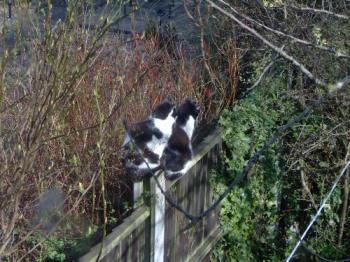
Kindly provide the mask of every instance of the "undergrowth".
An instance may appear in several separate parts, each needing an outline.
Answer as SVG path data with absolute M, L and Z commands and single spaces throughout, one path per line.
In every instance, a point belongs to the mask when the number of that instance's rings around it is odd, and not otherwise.
M 245 181 L 231 192 L 223 203 L 220 210 L 221 223 L 223 230 L 227 233 L 214 253 L 215 259 L 219 261 L 251 261 L 257 258 L 264 259 L 279 256 L 275 249 L 278 245 L 276 241 L 279 205 L 278 201 L 281 185 L 281 179 L 282 175 L 280 165 L 281 147 L 276 145 L 269 149 L 260 162 L 250 173 Z M 225 185 L 235 177 L 243 168 L 245 164 L 251 157 L 273 133 L 279 125 L 283 124 L 295 110 L 294 103 L 286 98 L 285 79 L 268 78 L 265 83 L 255 90 L 246 98 L 235 105 L 232 110 L 225 110 L 220 118 L 219 122 L 223 129 L 223 139 L 227 148 L 227 155 L 224 161 L 227 169 L 225 177 L 217 176 L 216 191 L 218 195 L 225 189 Z

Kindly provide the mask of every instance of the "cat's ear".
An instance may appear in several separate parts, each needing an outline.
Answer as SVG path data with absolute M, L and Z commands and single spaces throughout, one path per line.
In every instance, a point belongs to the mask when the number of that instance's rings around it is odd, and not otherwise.
M 192 106 L 194 106 L 192 110 L 194 110 L 192 112 L 192 116 L 195 118 L 197 118 L 200 112 L 200 107 L 195 105 Z

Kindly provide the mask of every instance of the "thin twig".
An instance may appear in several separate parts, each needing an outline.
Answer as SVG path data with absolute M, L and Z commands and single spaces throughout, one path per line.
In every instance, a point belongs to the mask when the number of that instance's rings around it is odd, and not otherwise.
M 246 97 L 251 91 L 257 87 L 265 76 L 269 71 L 274 64 L 275 64 L 276 60 L 272 60 L 264 69 L 263 71 L 258 78 L 254 84 L 250 87 L 245 90 L 243 94 L 239 96 L 239 99 L 242 99 Z
M 308 194 L 309 198 L 312 203 L 313 207 L 317 210 L 318 207 L 317 206 L 314 199 L 312 194 L 305 180 L 304 171 L 302 170 L 300 170 L 302 185 L 306 193 Z
M 307 7 L 299 7 L 292 5 L 288 5 L 291 7 L 295 9 L 301 10 L 304 11 L 309 11 L 317 13 L 328 14 L 326 15 L 331 15 L 338 18 L 348 20 L 350 19 L 349 16 L 332 12 L 327 10 L 322 9 L 318 9 Z

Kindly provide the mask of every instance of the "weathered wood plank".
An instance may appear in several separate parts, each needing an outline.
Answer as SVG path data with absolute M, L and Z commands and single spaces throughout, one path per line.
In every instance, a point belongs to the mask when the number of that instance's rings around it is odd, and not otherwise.
M 136 229 L 140 226 L 143 226 L 143 222 L 150 216 L 150 207 L 144 206 L 137 209 L 130 217 L 126 218 L 124 222 L 113 230 L 105 239 L 103 243 L 102 252 L 100 258 L 101 259 L 114 249 L 122 240 L 126 238 Z M 98 244 L 92 248 L 88 253 L 78 260 L 84 262 L 87 261 L 96 261 L 102 244 Z
M 181 230 L 184 225 L 182 224 L 186 223 L 182 214 L 177 210 L 175 212 L 176 219 L 176 223 L 175 234 L 177 237 L 177 243 L 181 243 L 181 245 L 175 245 L 173 252 L 175 252 L 173 256 L 175 261 L 176 260 L 181 261 L 181 256 L 184 251 L 184 246 L 188 245 L 187 244 L 186 237 L 184 233 L 181 233 Z M 187 211 L 187 206 L 184 200 L 184 196 L 186 189 L 187 191 L 186 186 L 188 182 L 188 178 L 189 177 L 185 176 L 176 184 L 175 189 L 176 199 L 178 203 L 180 203 Z
M 187 176 L 188 180 L 187 186 L 186 190 L 184 194 L 184 200 L 187 204 L 187 208 L 188 212 L 193 214 L 195 212 L 196 196 L 196 189 L 195 178 L 197 166 L 196 164 L 190 171 L 189 175 Z M 190 253 L 194 243 L 195 230 L 195 226 L 188 228 L 190 221 L 182 215 L 184 220 L 183 226 L 182 227 L 182 231 L 185 236 L 186 236 L 187 244 L 184 248 L 183 252 L 181 254 L 181 261 L 184 261 L 188 255 Z
M 138 203 L 140 196 L 141 198 L 142 193 L 144 190 L 143 185 L 144 187 L 144 185 L 143 181 L 139 182 L 135 182 L 133 185 L 133 205 L 135 208 L 137 201 Z
M 206 190 L 204 182 L 204 178 L 206 170 L 206 156 L 204 156 L 201 160 L 199 165 L 197 165 L 196 174 L 196 205 L 197 203 L 194 213 L 197 214 L 201 213 L 204 209 L 204 205 L 205 201 L 204 196 L 204 190 Z M 195 233 L 196 232 L 194 243 L 194 247 L 195 246 L 199 245 L 202 241 L 203 237 L 203 220 L 197 221 Z
M 138 228 L 139 232 L 138 242 L 137 261 L 144 262 L 148 262 L 149 260 L 149 256 L 146 256 L 149 254 L 149 250 L 147 250 L 145 249 L 149 247 L 146 244 L 146 227 L 149 226 L 149 222 L 148 224 L 149 219 L 145 221 L 145 225 L 144 227 L 140 227 Z M 147 242 L 149 242 L 148 239 Z
M 109 262 L 120 261 L 121 252 L 120 245 L 119 245 L 116 247 L 108 254 L 102 259 L 99 261 L 104 262 Z
M 134 231 L 129 235 L 127 243 L 128 247 L 128 250 L 126 258 L 125 262 L 126 261 L 133 261 L 132 258 L 133 253 L 135 250 L 134 251 L 135 245 L 135 241 L 137 238 L 137 230 L 139 229 L 135 229 L 135 231 Z
M 195 165 L 195 166 L 193 170 L 192 179 L 192 187 L 191 191 L 192 191 L 191 197 L 189 200 L 191 203 L 190 209 L 189 209 L 192 214 L 198 214 L 199 212 L 199 205 L 201 204 L 201 200 L 199 196 L 200 188 L 200 184 L 199 180 L 200 176 L 200 171 L 202 167 L 201 163 L 202 159 Z M 198 239 L 197 235 L 200 234 L 200 230 L 199 225 L 202 222 L 200 221 L 197 222 L 190 231 L 191 232 L 190 237 L 190 245 L 185 258 L 193 251 L 196 246 L 196 245 L 200 244 L 200 240 L 199 242 Z
M 182 260 L 185 261 L 189 262 L 196 261 L 202 261 L 216 244 L 218 241 L 223 235 L 223 233 L 221 229 L 217 226 L 210 234 L 194 251 L 186 260 Z
M 138 227 L 132 234 L 132 240 L 130 242 L 131 248 L 130 246 L 130 251 L 128 255 L 128 259 L 131 259 L 128 261 L 133 261 L 137 262 L 137 260 L 139 256 L 139 236 L 140 232 Z
M 129 247 L 129 240 L 130 234 L 128 237 L 122 240 L 120 244 L 121 248 L 121 257 L 120 261 L 124 261 L 126 262 L 128 261 L 127 258 Z
M 176 237 L 175 232 L 176 223 L 175 216 L 175 212 L 174 208 L 170 206 L 168 202 L 166 202 L 166 206 L 165 225 L 165 248 L 164 261 L 172 261 L 173 257 L 171 256 L 175 253 L 172 250 L 174 249 Z M 174 194 L 170 191 L 168 191 L 168 193 L 174 200 Z
M 210 162 L 211 164 L 211 157 L 213 149 L 212 147 L 212 150 L 208 152 L 208 153 L 203 160 L 204 161 L 205 161 L 206 168 L 205 169 L 205 175 L 204 173 L 205 179 L 205 185 L 204 187 L 206 191 L 205 192 L 205 196 L 204 200 L 205 204 L 204 205 L 204 209 L 206 209 L 210 206 L 211 202 L 211 191 L 209 183 L 209 170 L 211 167 Z M 203 239 L 206 239 L 213 229 L 213 228 L 210 227 L 209 222 L 210 219 L 209 216 L 207 216 L 203 218 Z
M 180 217 L 181 221 L 178 228 L 178 233 L 181 237 L 181 248 L 176 256 L 176 261 L 181 261 L 185 260 L 188 255 L 193 247 L 194 243 L 194 240 L 196 232 L 196 227 L 190 226 L 190 221 L 182 213 L 178 212 Z M 196 213 L 196 203 L 197 199 L 196 190 L 197 186 L 196 179 L 196 174 L 197 166 L 195 166 L 189 171 L 188 176 L 186 176 L 183 181 L 182 179 L 179 184 L 183 187 L 182 194 L 183 201 L 182 202 L 185 209 L 190 213 Z
M 206 218 L 206 224 L 207 232 L 211 232 L 212 228 L 213 228 L 219 223 L 218 212 L 220 205 L 216 209 L 211 212 Z M 209 153 L 208 156 L 208 171 L 216 167 L 218 163 L 218 159 L 217 154 L 220 148 L 218 143 Z M 213 192 L 214 191 L 210 190 L 208 192 L 208 206 L 209 206 L 213 203 L 214 199 Z M 209 173 L 207 182 L 209 188 Z

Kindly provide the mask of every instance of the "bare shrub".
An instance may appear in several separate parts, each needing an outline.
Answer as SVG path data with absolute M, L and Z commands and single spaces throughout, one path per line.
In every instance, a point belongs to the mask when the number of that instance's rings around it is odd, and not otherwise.
M 131 200 L 131 179 L 123 172 L 120 161 L 120 149 L 124 134 L 122 121 L 135 122 L 145 118 L 159 102 L 167 96 L 171 97 L 174 103 L 178 103 L 191 96 L 203 109 L 202 118 L 213 118 L 217 111 L 211 104 L 213 100 L 212 95 L 205 87 L 199 59 L 190 61 L 180 44 L 172 46 L 171 50 L 161 44 L 161 34 L 155 34 L 145 38 L 127 42 L 118 35 L 108 32 L 112 20 L 106 19 L 93 29 L 83 24 L 89 14 L 83 1 L 68 1 L 66 21 L 51 25 L 50 5 L 44 6 L 45 18 L 33 15 L 33 10 L 23 3 L 21 7 L 29 33 L 25 36 L 17 29 L 15 45 L 11 48 L 1 48 L 0 67 L 0 257 L 15 261 L 25 258 L 31 260 L 39 256 L 44 242 L 49 235 L 77 236 L 83 234 L 93 225 L 102 225 L 106 235 L 108 225 L 115 225 L 128 211 L 123 202 Z M 227 74 L 233 79 L 230 84 L 234 90 L 237 70 L 235 51 L 231 44 L 227 42 L 222 47 L 231 57 L 227 65 Z M 229 96 L 225 102 L 215 101 L 220 109 L 232 103 L 234 94 L 221 89 L 216 98 Z M 2 28 L 2 39 L 15 28 L 10 25 Z M 53 192 L 54 198 L 47 197 L 48 192 Z

